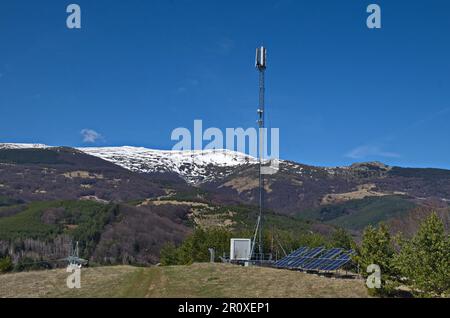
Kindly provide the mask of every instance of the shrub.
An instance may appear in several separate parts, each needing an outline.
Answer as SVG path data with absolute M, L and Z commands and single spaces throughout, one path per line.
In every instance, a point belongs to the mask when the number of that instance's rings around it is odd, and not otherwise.
M 0 273 L 5 273 L 11 271 L 13 268 L 13 264 L 10 257 L 8 256 L 5 257 L 0 259 Z

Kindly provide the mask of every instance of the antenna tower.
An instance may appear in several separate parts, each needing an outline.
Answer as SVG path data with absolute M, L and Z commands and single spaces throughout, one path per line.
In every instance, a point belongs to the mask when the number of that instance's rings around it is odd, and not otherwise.
M 258 246 L 258 252 L 255 259 L 262 261 L 264 260 L 263 243 L 263 234 L 262 230 L 263 224 L 263 213 L 264 191 L 264 180 L 262 172 L 262 167 L 264 159 L 264 129 L 265 125 L 264 121 L 265 103 L 265 72 L 267 65 L 267 50 L 262 46 L 256 49 L 256 58 L 255 65 L 259 73 L 259 106 L 257 111 L 258 115 L 259 139 L 259 159 L 258 157 L 259 165 L 259 212 L 252 247 L 252 255 L 254 255 L 255 247 L 256 243 Z

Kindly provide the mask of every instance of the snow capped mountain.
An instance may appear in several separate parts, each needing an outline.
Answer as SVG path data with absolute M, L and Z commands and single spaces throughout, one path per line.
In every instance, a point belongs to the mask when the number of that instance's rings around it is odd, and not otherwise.
M 228 176 L 235 172 L 237 168 L 257 164 L 258 160 L 251 156 L 238 152 L 227 150 L 203 150 L 183 151 L 157 150 L 140 147 L 121 146 L 123 147 L 82 147 L 76 149 L 85 153 L 116 164 L 131 171 L 143 173 L 161 173 L 168 172 L 175 173 L 191 184 L 200 184 L 205 182 L 216 181 Z M 380 163 L 360 163 L 347 167 L 318 167 L 308 166 L 289 161 L 280 160 L 280 170 L 285 172 L 307 177 L 313 179 L 315 175 L 323 173 L 333 176 L 343 176 L 355 174 L 374 174 L 381 175 L 386 173 L 392 168 Z M 42 144 L 12 143 L 0 143 L 0 149 L 22 149 L 26 148 L 43 149 L 52 147 Z
M 191 184 L 197 184 L 225 177 L 232 173 L 237 167 L 242 166 L 256 164 L 258 159 L 242 153 L 228 150 L 210 150 L 176 151 L 156 150 L 139 147 L 122 146 L 124 147 L 89 147 L 77 148 L 77 150 L 113 163 L 132 171 L 144 173 L 165 172 L 172 172 L 177 174 Z M 23 149 L 28 148 L 41 149 L 50 148 L 50 146 L 39 144 L 19 144 L 5 143 L 0 145 L 0 149 Z
M 78 150 L 114 163 L 132 171 L 147 173 L 156 172 L 173 172 L 178 174 L 189 183 L 196 184 L 214 180 L 216 178 L 222 178 L 232 173 L 236 167 L 240 166 L 249 165 L 257 163 L 257 159 L 253 157 L 241 153 L 228 150 L 205 150 L 183 151 L 174 151 L 156 150 L 139 147 L 133 147 L 125 146 L 123 147 L 78 148 Z
M 29 148 L 38 149 L 42 149 L 49 148 L 49 146 L 42 144 L 38 144 L 20 143 L 0 143 L 0 149 L 24 149 Z

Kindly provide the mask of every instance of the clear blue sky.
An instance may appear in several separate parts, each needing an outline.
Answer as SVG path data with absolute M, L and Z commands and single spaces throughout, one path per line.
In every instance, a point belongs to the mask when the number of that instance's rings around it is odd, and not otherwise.
M 175 143 L 169 137 L 175 127 L 192 128 L 194 119 L 202 119 L 206 127 L 250 127 L 256 124 L 258 74 L 254 68 L 254 49 L 262 43 L 269 48 L 269 67 L 267 73 L 267 114 L 269 127 L 280 127 L 282 158 L 310 164 L 331 166 L 373 160 L 404 166 L 437 167 L 450 168 L 450 2 L 446 0 L 422 1 L 331 0 L 327 1 L 280 0 L 276 1 L 155 0 L 149 1 L 63 0 L 1 0 L 0 5 L 0 142 L 38 142 L 53 145 L 84 146 L 109 146 L 132 145 L 169 150 Z M 82 30 L 66 29 L 66 6 L 72 2 L 80 4 L 82 11 Z M 369 30 L 366 26 L 366 6 L 376 2 L 382 7 L 382 30 Z M 92 129 L 103 136 L 92 143 L 83 142 L 82 129 Z

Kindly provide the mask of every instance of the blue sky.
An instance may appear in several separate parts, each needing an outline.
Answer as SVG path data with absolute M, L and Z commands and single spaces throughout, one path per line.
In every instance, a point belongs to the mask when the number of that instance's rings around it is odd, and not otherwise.
M 59 0 L 2 0 L 0 4 L 0 142 L 38 142 L 53 145 L 84 146 L 109 146 L 132 145 L 169 150 L 176 143 L 169 138 L 175 127 L 192 128 L 194 119 L 202 119 L 204 127 L 251 127 L 256 125 L 257 89 L 258 74 L 254 68 L 254 49 L 262 43 L 269 49 L 269 67 L 267 71 L 267 125 L 280 128 L 280 152 L 282 158 L 309 164 L 330 166 L 377 160 L 393 165 L 450 168 L 450 2 L 443 0 L 424 1 L 300 0 L 255 1 L 175 0 L 130 1 L 82 0 L 63 1 Z M 82 8 L 82 30 L 69 30 L 66 26 L 66 5 L 77 2 Z M 380 4 L 382 11 L 382 30 L 369 30 L 366 26 L 366 7 L 371 3 Z

